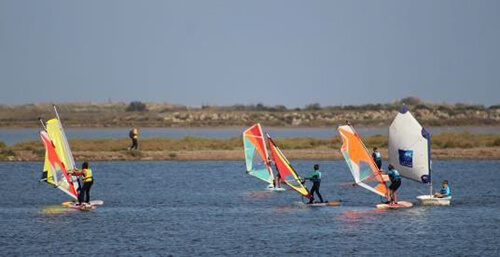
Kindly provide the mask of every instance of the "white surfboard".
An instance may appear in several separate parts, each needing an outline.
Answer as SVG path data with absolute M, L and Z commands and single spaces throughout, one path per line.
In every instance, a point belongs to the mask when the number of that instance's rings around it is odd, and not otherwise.
M 413 206 L 414 205 L 410 202 L 404 201 L 398 201 L 397 203 L 389 204 L 384 203 L 378 204 L 376 206 L 377 209 L 395 209 L 408 208 Z

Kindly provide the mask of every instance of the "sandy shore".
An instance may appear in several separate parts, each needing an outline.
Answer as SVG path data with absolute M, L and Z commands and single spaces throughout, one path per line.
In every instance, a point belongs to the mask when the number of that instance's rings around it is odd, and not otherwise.
M 107 151 L 79 151 L 73 152 L 76 160 L 81 161 L 85 160 L 92 161 L 151 161 L 155 160 L 162 161 L 186 161 L 209 160 L 244 160 L 243 150 L 204 150 L 202 151 Z M 500 160 L 500 147 L 482 147 L 480 148 L 469 148 L 465 149 L 459 148 L 438 149 L 432 150 L 432 160 L 458 159 L 483 160 Z M 289 160 L 344 160 L 338 149 L 306 149 L 304 150 L 282 150 Z M 10 157 L 2 161 L 43 161 L 41 157 L 37 156 L 30 151 L 16 151 L 16 156 Z M 387 157 L 387 149 L 381 149 L 382 155 Z

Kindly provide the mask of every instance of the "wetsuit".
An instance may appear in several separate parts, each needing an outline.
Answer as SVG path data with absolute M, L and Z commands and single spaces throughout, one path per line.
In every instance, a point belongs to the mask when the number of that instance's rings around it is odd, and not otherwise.
M 382 168 L 382 160 L 381 155 L 379 151 L 374 151 L 372 155 L 372 157 L 375 163 L 379 170 Z
M 281 175 L 278 173 L 277 173 L 274 179 L 274 187 L 276 188 L 280 188 L 281 186 L 280 187 L 281 183 Z
M 75 172 L 74 175 L 79 176 L 83 176 L 83 179 L 84 183 L 80 190 L 78 197 L 78 200 L 80 204 L 83 202 L 89 203 L 90 199 L 90 195 L 89 193 L 91 188 L 93 184 L 93 179 L 92 170 L 90 169 L 84 169 L 80 172 Z
M 313 185 L 310 192 L 311 197 L 309 203 L 313 203 L 314 199 L 314 194 L 315 192 L 318 196 L 320 200 L 320 202 L 323 202 L 323 199 L 319 191 L 321 180 L 321 173 L 319 170 L 315 170 L 312 175 L 313 176 L 309 177 L 305 178 L 308 179 L 312 181 L 313 183 Z
M 400 187 L 401 183 L 401 178 L 399 172 L 395 169 L 390 169 L 387 171 L 387 175 L 389 176 L 391 183 L 389 187 L 389 189 L 390 189 L 394 192 Z

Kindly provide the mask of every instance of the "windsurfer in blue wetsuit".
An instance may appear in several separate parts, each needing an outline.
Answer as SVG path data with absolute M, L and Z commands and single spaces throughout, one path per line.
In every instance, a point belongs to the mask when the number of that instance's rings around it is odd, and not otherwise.
M 372 157 L 375 163 L 379 170 L 382 168 L 382 160 L 381 155 L 377 147 L 374 147 L 373 150 Z
M 317 194 L 319 198 L 321 203 L 323 202 L 323 199 L 319 191 L 321 180 L 321 173 L 319 170 L 319 165 L 317 164 L 315 164 L 313 168 L 314 168 L 314 170 L 313 174 L 309 177 L 304 178 L 307 180 L 311 180 L 313 183 L 313 185 L 310 192 L 311 197 L 309 203 L 309 204 L 313 203 L 314 199 L 314 193 L 316 193 Z
M 451 191 L 448 185 L 448 180 L 445 180 L 441 183 L 442 187 L 439 193 L 435 193 L 434 196 L 436 198 L 442 198 L 446 197 L 451 196 Z
M 399 172 L 392 166 L 394 165 L 389 164 L 388 167 L 388 171 L 385 173 L 388 175 L 391 182 L 391 184 L 389 186 L 389 203 L 393 203 L 397 204 L 397 200 L 395 194 L 395 193 L 400 186 L 401 184 L 401 178 Z

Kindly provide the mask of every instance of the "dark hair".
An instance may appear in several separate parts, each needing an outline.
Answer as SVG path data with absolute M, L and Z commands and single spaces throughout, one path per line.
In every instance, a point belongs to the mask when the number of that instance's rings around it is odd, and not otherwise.
M 391 164 L 389 164 L 388 167 L 388 169 L 393 169 L 395 167 Z
M 373 151 L 375 151 L 379 148 L 375 147 L 374 146 Z
M 88 169 L 89 163 L 86 161 L 82 163 L 82 169 Z
M 441 183 L 445 184 L 448 184 L 448 180 L 445 180 Z
M 314 165 L 314 170 L 318 170 L 319 169 L 319 165 L 317 164 Z

